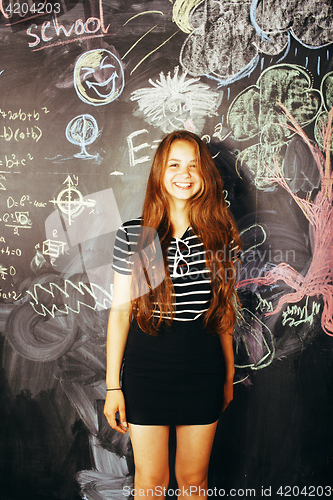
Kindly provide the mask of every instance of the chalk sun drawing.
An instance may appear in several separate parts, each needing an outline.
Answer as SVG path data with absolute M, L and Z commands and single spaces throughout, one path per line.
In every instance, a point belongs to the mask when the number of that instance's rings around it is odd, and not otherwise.
M 173 77 L 169 71 L 166 77 L 162 71 L 160 74 L 160 78 L 155 81 L 149 78 L 149 83 L 153 86 L 148 88 L 142 88 L 132 92 L 131 101 L 138 101 L 138 109 L 135 110 L 134 115 L 139 116 L 143 114 L 145 121 L 154 126 L 160 127 L 163 132 L 168 133 L 181 128 L 201 133 L 205 123 L 205 117 L 217 115 L 217 110 L 222 98 L 223 94 L 211 90 L 209 86 L 199 82 L 199 78 L 188 78 L 186 72 L 179 75 L 179 67 L 175 67 Z
M 74 71 L 74 84 L 78 97 L 85 103 L 96 106 L 105 105 L 119 97 L 123 90 L 124 86 L 124 73 L 122 65 L 118 58 L 111 52 L 105 49 L 97 49 L 86 52 L 80 56 L 76 63 Z
M 330 147 L 332 129 L 333 107 L 330 112 L 327 125 L 323 124 L 322 132 L 323 154 L 317 144 L 313 145 L 298 123 L 284 106 L 280 105 L 291 124 L 283 125 L 301 136 L 313 155 L 321 177 L 321 185 L 320 190 L 314 200 L 303 199 L 292 192 L 285 179 L 279 166 L 275 160 L 275 173 L 266 166 L 272 176 L 269 182 L 275 182 L 285 189 L 292 197 L 308 220 L 312 231 L 313 253 L 311 264 L 305 276 L 301 275 L 292 267 L 286 263 L 281 263 L 269 271 L 262 277 L 254 278 L 240 281 L 236 286 L 240 288 L 252 284 L 263 286 L 275 285 L 278 281 L 282 281 L 296 291 L 284 294 L 279 300 L 274 310 L 267 313 L 267 316 L 279 313 L 284 305 L 298 302 L 305 297 L 323 297 L 323 309 L 321 317 L 321 326 L 326 334 L 333 336 L 333 255 L 332 251 L 333 241 L 333 173 L 331 168 Z

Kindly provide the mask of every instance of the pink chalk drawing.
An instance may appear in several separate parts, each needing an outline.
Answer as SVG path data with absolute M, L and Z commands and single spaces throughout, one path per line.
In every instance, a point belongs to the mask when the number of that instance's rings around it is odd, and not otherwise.
M 322 135 L 323 153 L 317 144 L 313 144 L 289 111 L 281 104 L 280 105 L 283 111 L 291 123 L 282 125 L 300 135 L 310 149 L 320 173 L 321 183 L 320 190 L 312 202 L 309 196 L 304 200 L 292 192 L 286 181 L 278 164 L 274 158 L 275 172 L 266 166 L 272 176 L 268 181 L 276 183 L 285 189 L 292 197 L 308 220 L 312 230 L 313 246 L 312 261 L 304 277 L 288 264 L 283 262 L 267 272 L 262 277 L 247 279 L 238 282 L 237 287 L 241 288 L 249 284 L 256 284 L 260 286 L 274 285 L 280 280 L 296 291 L 284 294 L 279 300 L 274 310 L 266 313 L 267 316 L 277 314 L 285 304 L 298 302 L 306 296 L 315 296 L 323 298 L 323 309 L 321 317 L 321 327 L 326 334 L 333 336 L 333 208 L 332 204 L 333 200 L 333 173 L 331 167 L 331 142 L 333 111 L 333 106 L 329 113 L 327 123 L 322 122 Z

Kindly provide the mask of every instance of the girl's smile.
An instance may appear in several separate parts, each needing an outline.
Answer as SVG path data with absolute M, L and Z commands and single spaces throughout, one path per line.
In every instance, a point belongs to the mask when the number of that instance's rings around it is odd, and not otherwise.
M 171 201 L 181 200 L 188 201 L 201 189 L 203 183 L 201 174 L 198 169 L 198 163 L 196 157 L 196 151 L 193 144 L 184 140 L 176 140 L 171 145 L 166 169 L 164 175 L 164 186 Z

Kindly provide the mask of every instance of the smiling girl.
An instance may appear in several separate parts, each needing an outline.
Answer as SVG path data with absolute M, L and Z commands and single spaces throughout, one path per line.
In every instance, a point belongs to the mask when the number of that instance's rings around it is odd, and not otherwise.
M 195 134 L 185 131 L 170 133 L 160 144 L 156 152 L 148 181 L 142 217 L 124 223 L 118 231 L 115 243 L 113 267 L 115 272 L 113 299 L 108 328 L 107 351 L 107 394 L 104 412 L 112 428 L 124 434 L 129 430 L 135 461 L 135 490 L 140 492 L 140 498 L 161 498 L 160 488 L 167 488 L 169 481 L 168 439 L 170 425 L 175 425 L 177 444 L 175 472 L 180 494 L 187 491 L 186 498 L 206 498 L 202 492 L 207 489 L 208 464 L 218 419 L 233 398 L 234 359 L 232 341 L 232 334 L 238 303 L 234 288 L 236 275 L 232 253 L 239 249 L 241 244 L 237 229 L 224 201 L 222 181 L 207 147 Z M 221 248 L 229 250 L 221 260 Z M 158 234 L 161 252 L 155 238 L 153 234 Z

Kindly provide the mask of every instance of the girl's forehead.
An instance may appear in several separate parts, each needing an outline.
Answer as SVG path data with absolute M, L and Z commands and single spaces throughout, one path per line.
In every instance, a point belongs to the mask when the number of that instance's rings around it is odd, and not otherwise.
M 176 139 L 171 143 L 168 156 L 170 157 L 172 155 L 176 152 L 176 153 L 183 154 L 191 154 L 194 160 L 197 156 L 197 149 L 193 143 L 189 141 L 182 139 Z

